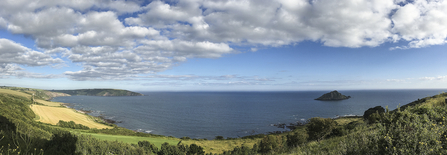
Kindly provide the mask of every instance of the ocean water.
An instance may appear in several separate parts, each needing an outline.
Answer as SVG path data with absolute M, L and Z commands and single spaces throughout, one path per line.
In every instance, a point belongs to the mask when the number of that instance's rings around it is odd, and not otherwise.
M 339 101 L 323 101 L 313 100 L 330 91 L 307 91 L 285 92 L 140 92 L 146 96 L 116 97 L 76 96 L 54 98 L 53 101 L 70 103 L 70 107 L 80 110 L 91 110 L 93 116 L 100 116 L 118 121 L 117 125 L 129 129 L 161 135 L 179 137 L 202 138 L 213 139 L 217 136 L 230 137 L 239 137 L 256 134 L 288 130 L 275 127 L 273 124 L 284 123 L 288 124 L 306 120 L 313 117 L 333 118 L 338 116 L 353 115 L 363 115 L 364 111 L 375 106 L 388 106 L 390 110 L 394 110 L 400 105 L 404 105 L 418 99 L 438 94 L 446 90 L 438 89 L 434 90 L 352 90 L 339 92 L 353 98 Z

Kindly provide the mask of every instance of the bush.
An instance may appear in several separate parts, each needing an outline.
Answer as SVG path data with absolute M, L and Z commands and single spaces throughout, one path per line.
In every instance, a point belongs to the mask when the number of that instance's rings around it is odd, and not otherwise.
M 380 115 L 377 111 L 376 113 L 374 113 L 370 115 L 369 116 L 367 119 L 367 123 L 370 124 L 372 124 L 380 122 L 381 118 L 382 118 L 381 113 Z
M 375 125 L 373 130 L 364 130 L 368 132 L 361 132 L 349 135 L 342 144 L 342 147 L 346 148 L 346 152 L 343 154 L 447 154 L 446 139 L 447 137 L 445 124 L 447 121 L 444 116 L 447 109 L 445 106 L 439 107 L 420 106 L 418 107 L 409 107 L 404 111 L 398 111 L 391 113 L 385 113 L 382 118 L 382 122 Z
M 191 144 L 188 151 L 187 152 L 188 155 L 203 155 L 206 153 L 202 150 L 204 149 L 200 146 L 195 145 L 197 144 Z
M 139 141 L 138 144 L 139 147 L 143 149 L 145 154 L 149 154 L 151 153 L 156 154 L 158 152 L 158 148 L 153 144 L 147 141 Z
M 307 127 L 306 129 L 309 136 L 308 139 L 311 140 L 315 140 L 319 141 L 321 140 L 332 132 L 332 130 L 336 128 L 337 124 L 337 122 L 329 118 L 325 118 L 315 117 L 310 119 L 308 124 L 305 126 Z
M 266 136 L 260 141 L 258 151 L 263 154 L 267 153 L 278 152 L 282 152 L 284 148 L 284 145 L 286 142 L 284 137 L 279 135 L 269 135 L 267 136 Z
M 224 140 L 224 137 L 222 136 L 217 136 L 216 135 L 215 140 Z
M 377 113 L 381 114 L 385 112 L 385 109 L 384 108 L 380 106 L 375 106 L 377 107 L 369 108 L 369 109 L 365 111 L 363 116 L 364 120 L 368 120 L 369 116 L 373 114 Z
M 302 144 L 306 142 L 307 142 L 308 137 L 307 133 L 300 132 L 296 132 L 298 133 L 292 134 L 287 135 L 287 138 L 286 142 L 289 147 L 297 147 L 297 146 Z
M 160 150 L 157 154 L 160 155 L 184 155 L 185 153 L 186 152 L 182 152 L 178 147 L 168 144 L 170 143 L 164 142 L 166 143 L 163 143 Z
M 59 126 L 67 128 L 78 129 L 82 129 L 87 130 L 90 128 L 81 124 L 76 124 L 74 121 L 66 122 L 62 120 L 61 120 L 56 124 Z

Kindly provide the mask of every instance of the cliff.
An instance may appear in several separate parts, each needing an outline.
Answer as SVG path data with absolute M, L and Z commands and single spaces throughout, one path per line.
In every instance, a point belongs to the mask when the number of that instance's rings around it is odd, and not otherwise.
M 315 100 L 331 101 L 336 100 L 342 100 L 351 98 L 352 97 L 343 95 L 337 91 L 335 89 L 334 91 L 327 93 L 316 99 Z
M 68 94 L 74 96 L 82 95 L 89 96 L 143 96 L 143 94 L 126 90 L 114 89 L 79 89 L 75 90 L 51 90 L 51 92 L 56 92 Z

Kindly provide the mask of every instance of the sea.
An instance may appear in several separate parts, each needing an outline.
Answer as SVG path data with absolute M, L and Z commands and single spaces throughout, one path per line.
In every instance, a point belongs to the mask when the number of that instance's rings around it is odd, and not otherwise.
M 409 90 L 347 90 L 339 92 L 352 98 L 346 100 L 334 101 L 325 101 L 313 100 L 330 91 L 299 91 L 277 92 L 141 92 L 144 96 L 107 97 L 89 96 L 56 97 L 51 101 L 69 103 L 69 107 L 79 110 L 91 111 L 90 115 L 99 116 L 117 121 L 116 125 L 136 131 L 180 138 L 187 137 L 201 139 L 213 139 L 218 136 L 235 138 L 278 131 L 287 131 L 287 128 L 278 128 L 275 124 L 303 122 L 313 117 L 334 118 L 344 116 L 362 116 L 367 109 L 377 106 L 387 107 L 391 110 L 416 100 L 441 93 L 447 89 L 413 89 Z

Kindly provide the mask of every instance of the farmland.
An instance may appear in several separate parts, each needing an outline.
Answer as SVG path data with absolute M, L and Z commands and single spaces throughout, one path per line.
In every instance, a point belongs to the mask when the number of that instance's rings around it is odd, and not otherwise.
M 54 107 L 39 105 L 31 105 L 31 108 L 36 115 L 38 115 L 38 117 L 37 121 L 38 121 L 55 125 L 61 120 L 69 122 L 69 121 L 73 121 L 77 124 L 81 124 L 89 127 L 90 128 L 96 128 L 100 129 L 105 128 L 112 128 L 112 127 L 102 124 L 98 123 L 94 121 L 93 117 L 83 114 L 79 113 L 72 109 L 61 107 Z

